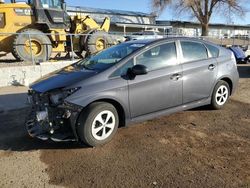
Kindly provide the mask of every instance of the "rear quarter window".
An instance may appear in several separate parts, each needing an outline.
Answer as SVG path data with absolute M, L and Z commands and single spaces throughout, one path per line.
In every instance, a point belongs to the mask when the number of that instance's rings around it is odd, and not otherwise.
M 197 61 L 207 59 L 208 57 L 207 49 L 206 48 L 202 43 L 190 41 L 181 41 L 181 44 L 183 56 L 183 61 L 184 63 L 193 61 Z
M 217 58 L 219 55 L 219 49 L 218 48 L 214 46 L 209 44 L 205 44 L 205 45 L 209 51 L 212 56 L 212 57 Z

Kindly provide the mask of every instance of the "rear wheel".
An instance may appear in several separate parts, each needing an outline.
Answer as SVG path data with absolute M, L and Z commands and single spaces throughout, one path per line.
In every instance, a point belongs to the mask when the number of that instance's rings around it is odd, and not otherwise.
M 118 127 L 119 121 L 119 119 L 117 111 L 114 106 L 108 103 L 100 102 L 96 102 L 98 103 L 94 103 L 87 107 L 87 108 L 80 116 L 77 127 L 77 133 L 81 141 L 90 146 L 95 146 L 102 145 L 108 142 L 112 139 L 116 132 Z
M 222 80 L 218 82 L 215 87 L 213 93 L 212 97 L 211 106 L 212 108 L 218 110 L 216 109 L 220 109 L 224 107 L 224 106 L 227 102 L 230 95 L 230 88 L 227 82 L 226 82 Z
M 32 55 L 35 62 L 44 61 L 45 61 L 49 60 L 52 50 L 52 45 L 50 39 L 44 34 L 40 31 L 35 29 L 26 29 L 21 32 L 21 34 L 17 34 L 14 40 L 13 45 L 13 51 L 12 53 L 14 57 L 18 60 L 28 61 L 32 61 Z M 30 41 L 29 38 L 29 33 L 30 35 Z

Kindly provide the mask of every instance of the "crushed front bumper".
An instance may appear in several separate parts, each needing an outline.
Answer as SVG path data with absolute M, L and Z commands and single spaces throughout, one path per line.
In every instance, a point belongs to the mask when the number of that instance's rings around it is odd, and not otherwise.
M 61 121 L 60 125 L 52 121 L 45 120 L 39 121 L 37 115 L 35 111 L 32 111 L 29 117 L 26 122 L 26 128 L 28 133 L 31 137 L 35 137 L 42 140 L 52 140 L 56 142 L 69 141 L 77 141 L 78 139 L 75 129 L 75 126 L 78 115 L 78 113 L 71 114 L 71 115 L 70 119 L 65 120 Z
M 35 100 L 36 102 L 34 103 L 34 96 L 30 97 L 29 95 L 29 100 L 32 104 L 32 109 L 26 121 L 26 128 L 28 133 L 31 137 L 35 137 L 42 140 L 52 140 L 56 142 L 71 141 L 78 141 L 78 137 L 76 133 L 76 125 L 79 114 L 82 110 L 82 108 L 73 104 L 65 103 L 61 105 L 56 106 L 52 106 L 48 103 L 46 99 L 44 100 Z M 46 98 L 46 96 L 43 97 Z

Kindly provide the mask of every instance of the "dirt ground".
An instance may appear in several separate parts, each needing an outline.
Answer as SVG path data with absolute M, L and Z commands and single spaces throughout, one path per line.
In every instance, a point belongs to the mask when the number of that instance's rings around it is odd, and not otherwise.
M 239 70 L 241 78 L 239 87 L 237 92 L 223 110 L 211 111 L 206 108 L 200 108 L 174 114 L 149 121 L 126 128 L 119 129 L 113 141 L 103 147 L 91 148 L 80 148 L 77 144 L 69 143 L 58 143 L 44 142 L 29 138 L 24 129 L 24 120 L 27 110 L 21 110 L 5 114 L 0 114 L 0 187 L 117 187 L 241 187 L 250 188 L 250 65 L 240 65 Z

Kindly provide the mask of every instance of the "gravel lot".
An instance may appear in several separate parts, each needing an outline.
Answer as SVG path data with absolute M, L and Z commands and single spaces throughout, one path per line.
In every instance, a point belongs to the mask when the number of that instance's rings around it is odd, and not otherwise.
M 60 143 L 42 142 L 28 137 L 24 129 L 24 119 L 28 109 L 16 111 L 6 114 L 0 114 L 0 187 L 238 187 L 250 187 L 250 65 L 240 65 L 239 69 L 241 78 L 238 90 L 224 109 L 219 111 L 211 111 L 206 108 L 199 108 L 163 117 L 125 128 L 120 128 L 112 142 L 102 147 L 94 148 L 80 148 L 77 144 L 69 143 Z

